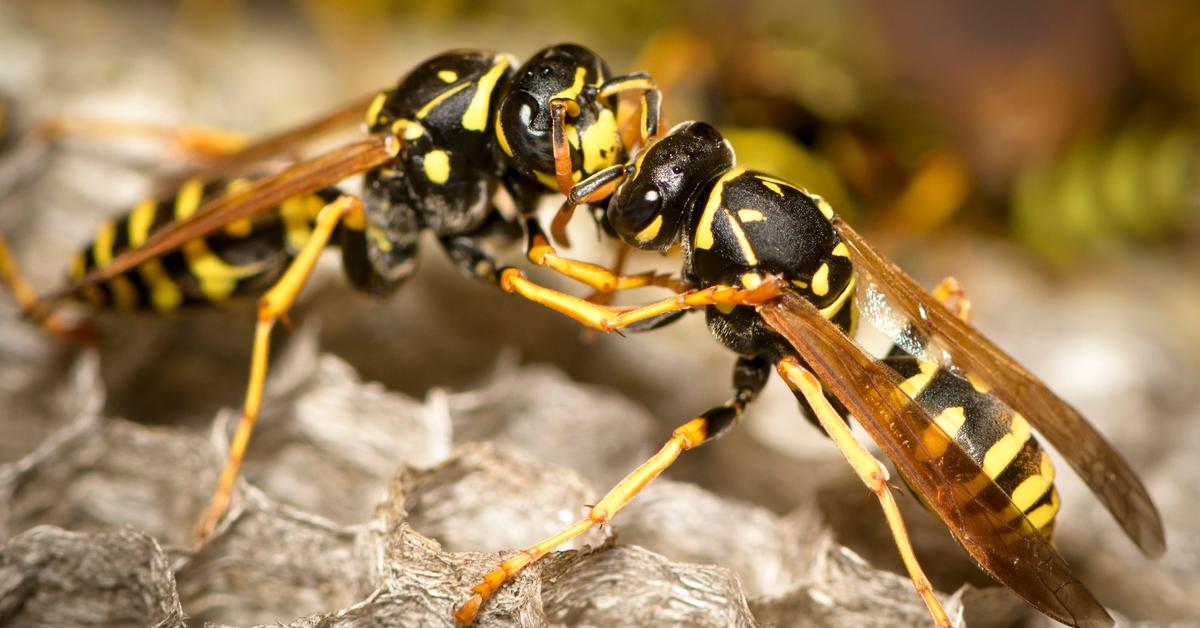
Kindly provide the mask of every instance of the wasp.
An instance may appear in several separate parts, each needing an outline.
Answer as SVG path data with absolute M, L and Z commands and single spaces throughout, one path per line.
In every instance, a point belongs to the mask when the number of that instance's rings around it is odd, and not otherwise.
M 260 294 L 250 372 L 242 415 L 211 502 L 197 530 L 201 539 L 210 534 L 227 509 L 242 459 L 260 410 L 273 326 L 287 315 L 326 246 L 339 247 L 346 277 L 353 286 L 376 297 L 390 295 L 414 270 L 418 235 L 429 230 L 464 274 L 497 285 L 501 267 L 490 252 L 490 246 L 525 239 L 529 259 L 604 291 L 665 282 L 658 275 L 618 276 L 601 267 L 559 257 L 533 217 L 539 200 L 548 193 L 570 189 L 579 181 L 622 166 L 631 147 L 623 143 L 622 134 L 645 140 L 658 130 L 660 95 L 652 79 L 643 73 L 616 76 L 599 56 L 582 46 L 561 43 L 534 54 L 522 66 L 510 55 L 482 50 L 457 50 L 438 55 L 417 65 L 391 88 L 359 100 L 301 126 L 247 146 L 238 146 L 227 133 L 194 129 L 176 131 L 134 123 L 66 119 L 42 126 L 59 135 L 77 132 L 110 135 L 134 133 L 165 137 L 194 151 L 224 155 L 178 185 L 170 197 L 145 200 L 123 216 L 105 222 L 71 265 L 69 285 L 42 298 L 20 277 L 0 237 L 0 276 L 30 317 L 57 334 L 86 335 L 85 327 L 72 327 L 55 313 L 62 300 L 82 300 L 98 308 L 167 310 L 220 303 L 240 294 Z M 349 116 L 365 120 L 367 137 L 261 177 L 232 176 L 268 158 L 288 154 L 310 139 L 341 126 Z M 641 114 L 631 118 L 634 129 L 617 124 L 617 100 L 624 94 L 636 95 Z M 507 216 L 494 201 L 500 187 L 516 202 L 516 216 Z M 362 173 L 362 195 L 351 194 L 336 187 L 343 179 Z
M 853 415 L 889 457 L 908 486 L 939 517 L 978 566 L 1051 618 L 1072 625 L 1112 625 L 1112 618 L 1072 572 L 1050 542 L 1060 504 L 1052 462 L 1033 434 L 1034 427 L 1068 460 L 1143 553 L 1155 557 L 1166 551 L 1162 521 L 1146 490 L 1127 463 L 1077 411 L 967 323 L 970 303 L 956 281 L 946 280 L 930 295 L 837 216 L 825 200 L 777 177 L 736 166 L 733 148 L 712 125 L 689 121 L 652 140 L 623 168 L 600 172 L 576 185 L 553 224 L 560 232 L 576 202 L 600 187 L 612 190 L 599 220 L 626 245 L 665 253 L 677 246 L 682 254 L 682 291 L 674 297 L 633 308 L 609 307 L 539 286 L 514 267 L 501 271 L 501 287 L 567 315 L 595 330 L 614 331 L 666 324 L 685 312 L 703 308 L 711 335 L 739 355 L 734 368 L 732 398 L 678 426 L 661 450 L 617 485 L 576 524 L 522 551 L 483 578 L 456 616 L 468 622 L 496 588 L 533 561 L 589 528 L 606 523 L 684 452 L 727 434 L 775 370 L 879 500 L 908 573 L 938 626 L 952 625 L 916 558 L 888 482 L 888 470 L 851 434 L 845 415 Z M 909 322 L 892 336 L 897 345 L 884 360 L 876 360 L 852 341 L 863 308 L 878 318 L 896 312 Z M 860 304 L 859 287 L 871 302 Z
M 678 426 L 661 450 L 626 477 L 572 526 L 521 551 L 484 577 L 453 615 L 469 625 L 492 594 L 530 563 L 594 526 L 605 524 L 684 452 L 727 434 L 776 371 L 878 499 L 910 576 L 938 625 L 951 623 L 918 563 L 891 491 L 888 472 L 850 432 L 844 416 L 852 414 L 886 453 L 907 483 L 984 571 L 1052 618 L 1074 625 L 1112 624 L 1107 612 L 1075 577 L 1049 541 L 1059 504 L 1053 466 L 1031 431 L 1035 428 L 1058 448 L 1137 544 L 1149 556 L 1166 551 L 1161 519 L 1133 470 L 1079 413 L 966 322 L 969 302 L 952 281 L 929 295 L 839 218 L 827 203 L 782 179 L 737 167 L 732 147 L 715 128 L 702 122 L 685 123 L 659 135 L 659 92 L 646 74 L 612 77 L 594 52 L 564 44 L 537 53 L 520 68 L 506 54 L 457 51 L 425 61 L 391 89 L 364 101 L 368 137 L 259 179 L 225 181 L 219 174 L 298 144 L 343 117 L 343 111 L 239 150 L 184 184 L 172 199 L 147 202 L 105 227 L 75 263 L 74 278 L 65 288 L 40 299 L 21 283 L 6 255 L 0 255 L 0 271 L 30 316 L 48 322 L 57 299 L 80 298 L 101 306 L 169 308 L 210 303 L 271 285 L 259 301 L 253 356 L 243 415 L 201 533 L 208 533 L 224 511 L 259 408 L 272 327 L 288 311 L 323 248 L 336 243 L 351 283 L 374 295 L 388 295 L 411 272 L 416 233 L 431 229 L 464 272 L 604 332 L 647 331 L 702 308 L 715 338 L 737 353 L 731 399 Z M 559 255 L 532 214 L 538 199 L 557 190 L 567 197 L 550 230 L 558 240 L 577 205 L 590 204 L 601 226 L 624 246 L 683 253 L 679 278 L 647 273 L 628 275 Z M 670 298 L 635 307 L 614 307 L 541 286 L 516 267 L 500 267 L 484 246 L 484 238 L 518 239 L 523 232 L 527 259 L 602 292 L 652 285 L 674 289 Z M 876 361 L 852 340 L 863 306 L 893 308 L 909 322 L 890 357 Z M 640 113 L 626 130 L 616 123 L 616 96 L 636 93 Z M 502 186 L 516 202 L 519 216 L 508 219 L 492 205 L 492 195 Z M 333 187 L 357 172 L 366 174 L 361 198 Z M 863 289 L 888 304 L 860 303 Z M 625 130 L 638 139 L 628 145 L 620 139 Z

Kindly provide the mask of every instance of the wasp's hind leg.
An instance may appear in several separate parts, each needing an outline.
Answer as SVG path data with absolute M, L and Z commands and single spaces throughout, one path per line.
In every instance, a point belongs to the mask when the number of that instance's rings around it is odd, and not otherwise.
M 98 140 L 141 139 L 159 142 L 186 156 L 208 159 L 214 159 L 233 154 L 243 149 L 248 143 L 246 136 L 241 133 L 229 130 L 195 125 L 171 125 L 139 121 L 67 115 L 45 118 L 34 127 L 35 137 L 47 141 L 56 141 L 72 138 L 94 139 Z
M 802 398 L 813 410 L 813 414 L 861 479 L 878 498 L 902 559 L 917 591 L 924 601 L 936 624 L 940 627 L 949 628 L 952 624 L 945 610 L 935 595 L 932 587 L 920 566 L 910 542 L 902 516 L 892 494 L 886 469 L 854 436 L 838 411 L 829 402 L 818 379 L 800 364 L 799 360 L 793 357 L 784 357 L 776 366 L 779 373 L 798 397 Z
M 90 344 L 95 338 L 95 331 L 87 322 L 67 320 L 54 305 L 40 300 L 36 292 L 21 274 L 4 235 L 0 232 L 0 282 L 13 296 L 21 310 L 23 316 L 32 321 L 47 332 L 53 335 Z
M 668 468 L 683 452 L 715 439 L 724 434 L 739 421 L 746 405 L 754 399 L 764 386 L 770 372 L 770 363 L 764 359 L 742 357 L 736 364 L 733 379 L 735 394 L 727 403 L 712 408 L 676 428 L 667 442 L 657 453 L 623 479 L 590 509 L 586 517 L 558 533 L 526 548 L 516 555 L 506 560 L 495 570 L 485 575 L 482 581 L 473 588 L 471 597 L 457 609 L 454 615 L 457 621 L 467 626 L 472 623 L 481 607 L 500 586 L 512 579 L 525 567 L 570 540 L 594 527 L 606 524 L 656 477 Z
M 333 236 L 339 225 L 357 231 L 364 230 L 365 221 L 362 203 L 356 196 L 343 195 L 325 205 L 320 212 L 310 236 L 276 284 L 259 299 L 251 366 L 242 417 L 230 444 L 227 461 L 208 509 L 197 528 L 197 536 L 202 540 L 210 534 L 226 511 L 235 485 L 236 478 L 260 410 L 268 365 L 271 332 L 276 322 L 286 316 L 311 274 L 320 254 Z

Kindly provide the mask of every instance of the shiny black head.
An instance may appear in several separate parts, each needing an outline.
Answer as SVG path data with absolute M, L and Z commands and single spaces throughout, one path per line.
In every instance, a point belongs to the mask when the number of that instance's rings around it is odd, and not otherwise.
M 615 120 L 615 105 L 611 98 L 599 98 L 599 89 L 610 76 L 609 68 L 594 52 L 575 44 L 560 44 L 538 52 L 516 71 L 512 85 L 498 107 L 496 123 L 497 140 L 509 163 L 519 172 L 537 177 L 551 187 L 555 187 L 550 104 L 551 99 L 571 100 L 578 106 L 578 112 L 572 107 L 566 121 L 566 134 L 570 144 L 573 171 L 578 173 L 577 180 L 622 161 L 624 154 Z
M 704 122 L 684 122 L 671 129 L 668 134 L 644 148 L 631 167 L 631 171 L 610 200 L 607 209 L 607 222 L 625 242 L 644 249 L 667 250 L 678 240 L 688 214 L 694 202 L 712 185 L 713 181 L 732 168 L 735 162 L 733 149 L 715 128 Z

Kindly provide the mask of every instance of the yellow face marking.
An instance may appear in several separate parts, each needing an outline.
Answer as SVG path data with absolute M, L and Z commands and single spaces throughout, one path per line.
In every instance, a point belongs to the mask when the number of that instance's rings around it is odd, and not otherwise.
M 579 94 L 584 86 L 585 76 L 587 72 L 587 68 L 579 66 L 576 70 L 573 84 L 569 87 L 553 95 L 550 99 L 559 99 L 574 100 Z
M 613 112 L 608 109 L 603 109 L 595 122 L 584 133 L 581 139 L 583 155 L 583 168 L 585 172 L 593 173 L 615 164 L 619 154 L 621 143 L 620 135 Z
M 727 209 L 723 209 L 723 213 L 728 221 L 732 232 L 737 240 L 746 262 L 749 265 L 754 266 L 758 264 L 758 259 L 754 250 L 748 239 L 742 226 L 739 222 L 734 219 L 732 215 Z
M 849 258 L 848 248 L 844 242 L 840 242 L 831 250 L 831 255 L 840 257 Z
M 763 280 L 761 275 L 757 273 L 746 273 L 741 276 L 740 281 L 745 288 L 752 291 L 762 285 Z
M 499 112 L 497 110 L 495 124 L 494 126 L 498 143 L 503 152 L 510 157 L 513 157 L 513 152 L 505 134 L 499 119 Z
M 1000 438 L 985 454 L 983 467 L 986 474 L 993 478 L 997 477 L 1017 456 L 1031 436 L 1031 429 L 1026 419 L 1019 414 L 1013 414 L 1009 429 L 1009 433 Z
M 93 259 L 96 268 L 101 268 L 107 265 L 111 262 L 113 255 L 113 247 L 116 232 L 115 225 L 112 221 L 104 221 L 97 231 L 92 247 Z
M 928 385 L 938 370 L 938 366 L 933 362 L 920 361 L 918 364 L 920 372 L 910 377 L 899 385 L 902 391 L 911 398 L 916 398 Z
M 1045 528 L 1052 522 L 1061 505 L 1060 497 L 1056 489 L 1052 489 L 1050 503 L 1040 506 L 1027 514 L 1026 516 L 1032 525 L 1041 530 Z
M 477 88 L 472 98 L 462 117 L 461 122 L 464 129 L 475 131 L 481 131 L 485 129 L 491 95 L 498 81 L 510 64 L 510 58 L 502 57 L 476 82 Z
M 780 186 L 774 182 L 758 177 L 764 186 L 773 192 L 782 197 L 784 195 L 782 190 Z
M 833 303 L 819 310 L 822 315 L 827 319 L 831 319 L 840 312 L 847 301 L 850 300 L 855 291 L 856 276 L 852 275 L 846 286 Z
M 416 116 L 419 119 L 423 119 L 436 107 L 449 98 L 470 86 L 471 82 L 462 82 L 450 88 L 439 94 L 425 104 L 417 111 Z
M 637 234 L 635 236 L 635 240 L 639 242 L 649 242 L 655 239 L 659 234 L 663 221 L 663 217 L 660 212 L 649 225 Z
M 738 210 L 737 214 L 740 221 L 744 223 L 749 222 L 764 221 L 767 219 L 760 210 L 747 208 L 743 208 Z
M 813 276 L 812 281 L 812 292 L 817 296 L 824 296 L 828 294 L 830 288 L 829 283 L 829 274 L 830 270 L 828 264 L 822 263 Z
M 131 212 L 128 219 L 128 237 L 131 247 L 138 247 L 146 240 L 156 216 L 156 202 L 152 199 L 146 199 L 137 205 Z
M 424 171 L 428 179 L 434 184 L 441 185 L 445 183 L 449 178 L 451 168 L 447 152 L 443 150 L 433 150 L 426 153 L 423 157 L 423 161 Z
M 458 80 L 458 75 L 455 71 L 451 70 L 442 70 L 437 72 L 437 75 L 439 79 L 446 83 L 452 83 Z
M 706 250 L 711 249 L 714 243 L 713 222 L 716 213 L 721 205 L 724 186 L 729 181 L 745 172 L 745 168 L 734 168 L 721 177 L 715 185 L 709 196 L 705 208 L 697 226 L 695 238 L 695 248 Z M 643 149 L 643 155 L 639 155 L 638 165 L 640 169 L 640 159 L 647 152 Z
M 368 126 L 373 128 L 378 122 L 378 117 L 388 97 L 388 92 L 381 92 L 374 97 L 367 110 L 365 118 Z

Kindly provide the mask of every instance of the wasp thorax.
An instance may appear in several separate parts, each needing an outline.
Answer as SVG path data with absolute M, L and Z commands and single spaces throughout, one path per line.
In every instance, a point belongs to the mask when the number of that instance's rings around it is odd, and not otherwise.
M 640 248 L 665 250 L 676 242 L 692 205 L 711 185 L 714 180 L 734 165 L 734 154 L 731 147 L 714 127 L 702 122 L 685 122 L 673 128 L 667 135 L 645 147 L 634 163 L 633 170 L 611 199 L 607 211 L 607 221 L 623 240 Z
M 579 172 L 581 177 L 618 162 L 622 156 L 609 136 L 616 137 L 614 104 L 598 98 L 599 88 L 610 75 L 608 67 L 594 52 L 575 44 L 560 44 L 538 52 L 516 71 L 512 87 L 498 107 L 496 131 L 500 147 L 518 171 L 552 176 L 554 172 L 554 149 L 552 141 L 552 102 L 568 103 L 565 108 L 564 129 L 570 152 L 573 172 Z

